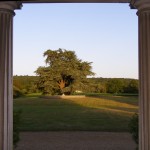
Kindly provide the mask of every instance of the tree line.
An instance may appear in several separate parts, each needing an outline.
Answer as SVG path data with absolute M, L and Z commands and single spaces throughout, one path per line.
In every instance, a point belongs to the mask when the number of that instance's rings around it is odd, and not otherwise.
M 88 93 L 88 92 L 95 93 L 128 93 L 137 94 L 139 90 L 139 84 L 137 79 L 118 78 L 90 78 L 88 79 L 90 84 L 89 87 L 89 89 L 85 89 L 85 92 Z
M 138 80 L 136 79 L 118 78 L 87 78 L 88 84 L 83 88 L 84 87 L 80 87 L 73 93 L 76 94 L 81 92 L 86 93 L 125 93 L 138 94 L 139 89 L 138 86 Z M 32 93 L 41 93 L 43 92 L 39 89 L 38 88 L 37 83 L 39 79 L 39 77 L 37 76 L 28 76 L 24 75 L 26 76 L 15 76 L 13 77 L 14 89 L 14 97 L 19 95 L 19 96 Z

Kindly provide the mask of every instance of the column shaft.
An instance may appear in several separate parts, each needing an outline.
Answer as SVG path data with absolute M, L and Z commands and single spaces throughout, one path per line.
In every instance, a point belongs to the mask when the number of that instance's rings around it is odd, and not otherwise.
M 13 18 L 14 12 L 10 10 L 0 9 L 0 150 L 11 150 L 13 149 L 13 145 L 12 141 L 13 137 L 12 138 L 13 132 L 13 96 L 12 91 L 13 87 L 12 68 L 12 42 L 13 36 L 12 38 L 13 24 Z
M 140 107 L 139 114 L 139 150 L 150 150 L 150 10 L 143 10 L 138 12 L 139 20 L 139 74 L 140 88 L 140 92 L 139 101 L 140 99 L 139 106 Z

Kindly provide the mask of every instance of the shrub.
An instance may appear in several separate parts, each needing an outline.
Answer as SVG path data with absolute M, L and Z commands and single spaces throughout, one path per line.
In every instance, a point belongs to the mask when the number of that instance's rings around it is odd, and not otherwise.
M 13 87 L 13 98 L 17 98 L 23 96 L 23 94 L 20 89 L 14 86 Z
M 139 119 L 138 114 L 134 114 L 131 119 L 129 123 L 129 130 L 132 135 L 132 137 L 136 143 L 137 145 L 139 142 L 139 137 L 138 139 L 139 135 L 138 132 L 139 134 L 138 130 L 139 131 L 138 125 L 139 127 Z
M 17 143 L 18 143 L 20 139 L 19 135 L 20 131 L 19 128 L 21 120 L 21 115 L 22 111 L 20 110 L 16 111 L 14 111 L 13 114 L 13 144 L 14 148 L 17 147 Z

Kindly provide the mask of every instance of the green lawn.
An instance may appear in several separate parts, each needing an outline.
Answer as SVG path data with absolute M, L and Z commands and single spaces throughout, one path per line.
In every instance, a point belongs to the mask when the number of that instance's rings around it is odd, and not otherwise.
M 90 97 L 82 98 L 60 99 L 49 99 L 39 98 L 37 95 L 33 96 L 29 95 L 31 96 L 19 98 L 14 100 L 14 109 L 16 110 L 21 109 L 22 111 L 21 120 L 22 118 L 21 131 L 53 131 L 57 130 L 73 131 L 112 131 L 117 132 L 124 131 L 128 131 L 128 124 L 129 120 L 134 113 L 138 111 L 138 107 L 137 105 L 138 101 L 138 97 L 116 96 L 109 96 Z

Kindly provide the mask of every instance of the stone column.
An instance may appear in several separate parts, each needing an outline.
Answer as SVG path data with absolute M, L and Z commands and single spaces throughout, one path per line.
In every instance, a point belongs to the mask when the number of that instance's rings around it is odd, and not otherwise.
M 150 1 L 148 0 L 135 0 L 131 3 L 134 8 L 138 9 L 137 16 L 138 14 L 138 18 L 139 42 L 139 82 L 140 82 L 139 86 L 140 90 L 139 101 L 139 150 L 150 150 Z
M 12 71 L 13 65 L 12 60 L 13 54 L 12 48 L 13 50 L 13 42 L 12 44 L 13 38 L 13 16 L 15 15 L 14 11 L 15 9 L 19 9 L 21 5 L 21 3 L 14 1 L 1 1 L 0 4 L 0 150 L 12 150 L 13 148 L 13 91 L 13 76 Z

